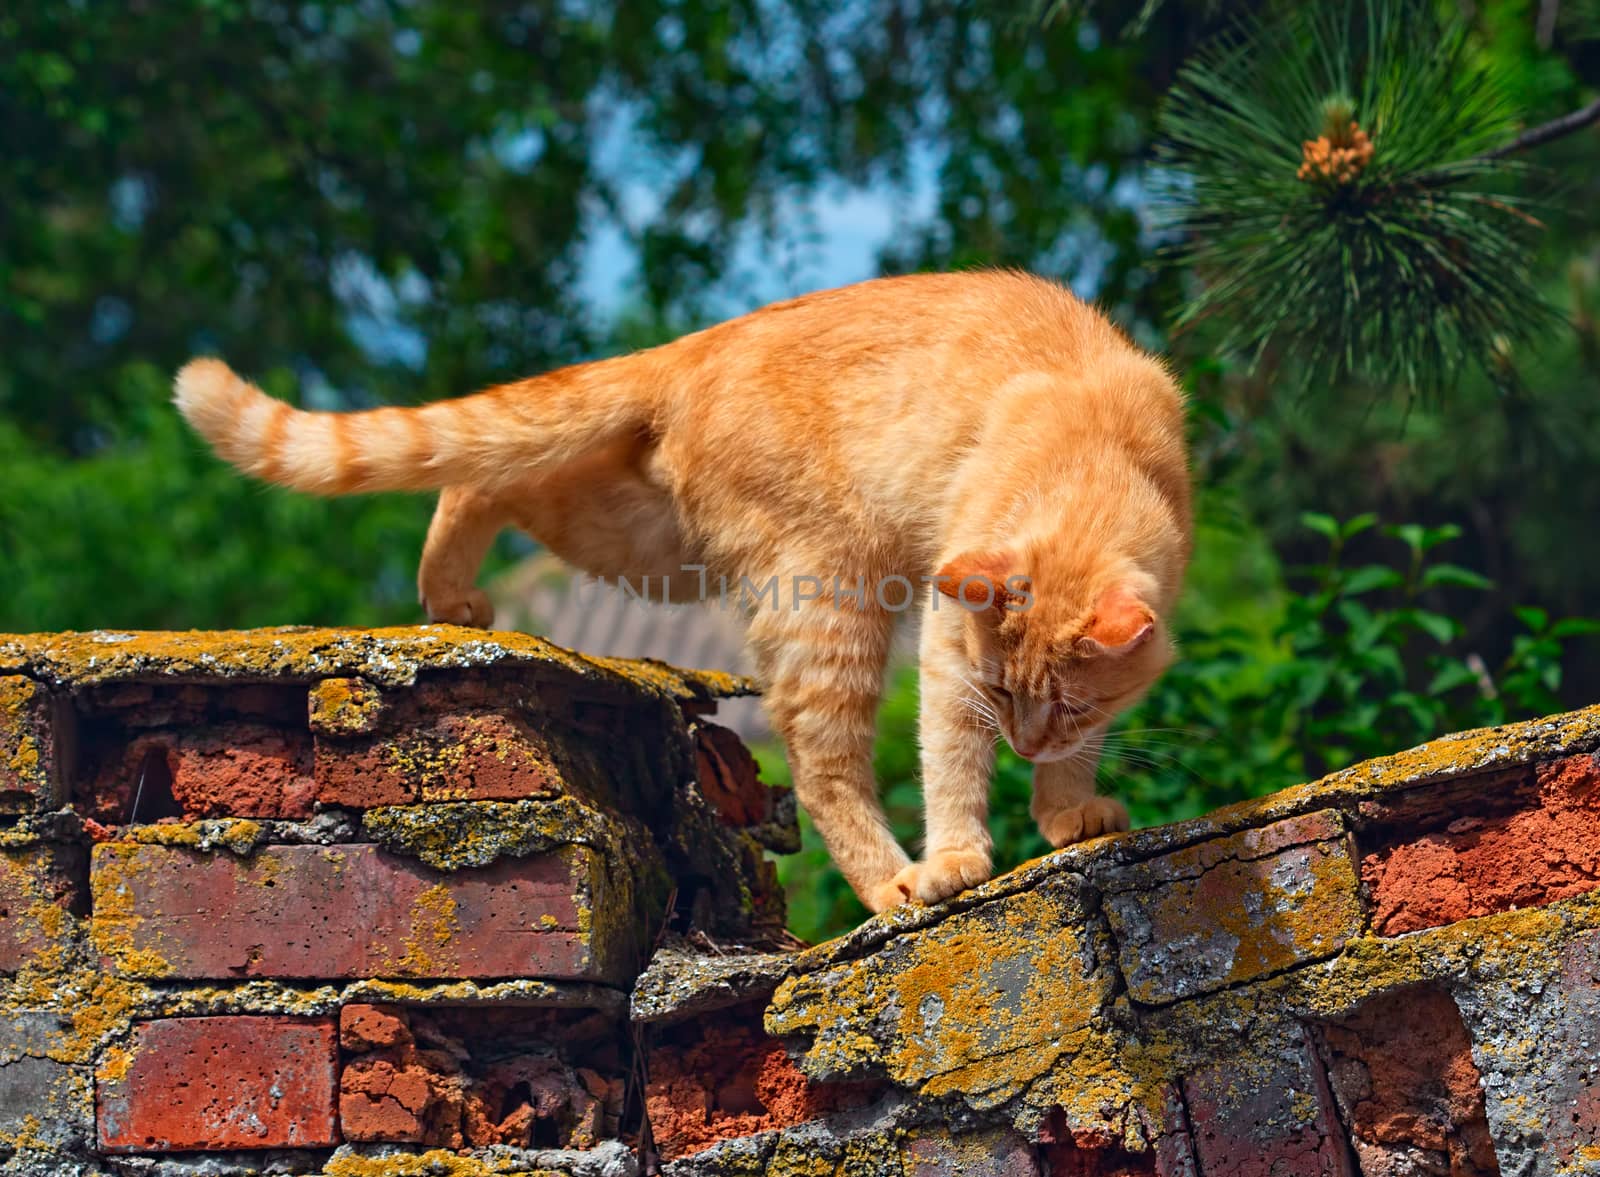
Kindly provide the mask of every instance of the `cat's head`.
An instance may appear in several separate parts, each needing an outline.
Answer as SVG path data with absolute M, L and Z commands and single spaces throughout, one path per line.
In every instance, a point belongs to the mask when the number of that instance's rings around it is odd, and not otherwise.
M 1118 713 L 1135 703 L 1171 663 L 1175 650 L 1157 606 L 1155 586 L 1149 579 L 1132 572 L 1088 577 L 1052 577 L 1045 568 L 1036 575 L 1021 571 L 1024 562 L 1010 552 L 965 555 L 940 569 L 939 591 L 951 599 L 944 607 L 962 611 L 968 661 L 967 690 L 980 693 L 976 710 L 992 713 L 1002 733 L 1018 754 L 1036 763 L 1064 759 L 1105 728 Z

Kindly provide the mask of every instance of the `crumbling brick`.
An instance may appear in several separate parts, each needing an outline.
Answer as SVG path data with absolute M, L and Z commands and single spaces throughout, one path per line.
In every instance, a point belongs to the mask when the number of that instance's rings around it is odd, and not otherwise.
M 447 874 L 367 844 L 262 847 L 248 858 L 160 845 L 104 843 L 94 849 L 91 878 L 94 897 L 92 936 L 112 966 L 125 975 L 155 978 L 398 978 L 511 977 L 619 981 L 630 975 L 637 936 L 632 914 L 612 892 L 607 874 L 591 848 L 576 846 Z
M 362 1052 L 409 1046 L 413 1041 L 404 1011 L 395 1006 L 352 1003 L 342 1007 L 340 1013 L 340 1045 L 346 1052 Z
M 311 771 L 311 743 L 308 733 L 250 723 L 228 722 L 188 729 L 163 729 L 144 733 L 129 741 L 121 756 L 106 761 L 84 802 L 88 815 L 104 823 L 148 822 L 167 816 L 302 819 L 312 816 L 315 794 Z
M 1480 1077 L 1460 1013 L 1448 994 L 1432 988 L 1410 988 L 1374 999 L 1347 1018 L 1321 1028 L 1321 1037 L 1330 1083 L 1363 1175 L 1370 1177 L 1406 1177 L 1411 1174 L 1447 1173 L 1454 1177 L 1497 1177 L 1500 1171 L 1489 1132 Z
M 1500 911 L 1538 906 L 1587 892 L 1600 885 L 1600 765 L 1594 755 L 1581 755 L 1537 766 L 1537 791 L 1528 805 L 1509 813 L 1461 814 L 1442 829 L 1393 842 L 1365 856 L 1361 875 L 1374 900 L 1374 930 L 1390 936 Z
M 608 1079 L 589 1068 L 575 1070 L 555 1052 L 555 1041 L 543 1052 L 510 1055 L 485 1064 L 475 1064 L 473 1047 L 440 1028 L 432 1018 L 414 1009 L 351 1005 L 341 1012 L 341 1039 L 349 1055 L 340 1077 L 340 1122 L 345 1139 L 359 1143 L 405 1143 L 454 1149 L 506 1145 L 514 1147 L 591 1148 L 618 1131 L 624 1092 L 620 1077 Z
M 131 1044 L 102 1063 L 98 1074 L 97 1115 L 100 1149 L 109 1152 L 151 1152 L 200 1150 L 328 1147 L 340 1143 L 336 1115 L 337 1071 L 337 1032 L 333 1019 L 274 1016 L 220 1016 L 153 1020 L 135 1025 Z
M 725 1011 L 699 1033 L 670 1033 L 651 1049 L 645 1103 L 655 1142 L 663 1158 L 672 1159 L 691 1155 L 721 1141 L 807 1122 L 837 1109 L 858 1106 L 870 1100 L 879 1088 L 871 1083 L 814 1083 L 795 1065 L 781 1043 L 760 1031 L 758 1009 Z

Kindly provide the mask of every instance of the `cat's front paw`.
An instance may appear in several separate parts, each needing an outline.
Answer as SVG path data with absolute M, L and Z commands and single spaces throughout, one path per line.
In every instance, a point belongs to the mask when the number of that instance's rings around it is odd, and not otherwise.
M 874 907 L 878 911 L 906 902 L 934 904 L 991 878 L 991 863 L 988 855 L 975 851 L 939 851 L 922 861 L 906 866 L 888 883 L 878 888 L 873 897 L 875 903 L 881 902 L 884 906 Z
M 494 609 L 487 595 L 481 589 L 472 588 L 464 594 L 438 598 L 425 594 L 420 601 L 430 622 L 454 624 L 479 628 L 489 628 L 493 622 Z
M 1059 848 L 1104 834 L 1125 831 L 1129 828 L 1129 817 L 1124 805 L 1113 798 L 1094 796 L 1083 804 L 1040 817 L 1038 823 L 1041 834 L 1052 846 Z

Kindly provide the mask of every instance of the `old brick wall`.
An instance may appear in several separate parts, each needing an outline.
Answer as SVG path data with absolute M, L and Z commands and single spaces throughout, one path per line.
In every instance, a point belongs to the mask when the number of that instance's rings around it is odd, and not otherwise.
M 532 638 L 423 629 L 0 637 L 0 1171 L 24 1174 L 403 1174 L 734 1175 L 738 1174 L 1364 1176 L 1600 1174 L 1600 709 L 1451 738 L 1198 820 L 1068 848 L 937 907 L 900 909 L 816 949 L 788 950 L 770 854 L 795 847 L 793 798 L 761 783 L 747 751 L 710 716 L 744 684 L 721 676 L 579 657 Z

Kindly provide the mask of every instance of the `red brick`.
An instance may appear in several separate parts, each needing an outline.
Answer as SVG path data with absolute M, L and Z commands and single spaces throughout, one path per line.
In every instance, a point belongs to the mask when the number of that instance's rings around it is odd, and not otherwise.
M 13 974 L 70 934 L 70 913 L 83 910 L 84 852 L 80 847 L 41 843 L 33 846 L 0 850 L 0 974 Z
M 1132 996 L 1143 1003 L 1162 1004 L 1254 980 L 1333 955 L 1362 928 L 1362 911 L 1348 837 L 1341 835 L 1338 815 L 1324 812 L 1272 824 L 1150 860 L 1116 872 L 1107 882 L 1106 912 L 1117 938 L 1119 957 Z
M 369 845 L 263 847 L 247 858 L 157 845 L 106 843 L 95 847 L 92 865 L 95 941 L 124 975 L 199 979 L 384 977 L 421 979 L 522 977 L 620 982 L 629 978 L 636 932 L 629 911 L 592 849 L 578 846 L 447 874 Z
M 559 795 L 570 791 L 546 739 L 520 716 L 489 712 L 461 714 L 423 714 L 402 733 L 358 739 L 315 738 L 315 770 L 317 799 L 326 804 L 360 808 L 409 803 L 460 800 L 512 800 Z
M 1562 950 L 1560 959 L 1558 1013 L 1546 1046 L 1544 1067 L 1534 1062 L 1525 1073 L 1512 1078 L 1500 1098 L 1526 1096 L 1525 1103 L 1544 1104 L 1549 1128 L 1548 1151 L 1560 1172 L 1588 1172 L 1600 1150 L 1600 1082 L 1596 1073 L 1596 1039 L 1600 1034 L 1600 932 L 1589 932 L 1572 940 Z
M 694 728 L 698 783 L 702 794 L 717 812 L 725 824 L 740 828 L 757 825 L 770 819 L 773 811 L 773 792 L 760 780 L 757 762 L 736 732 L 701 720 Z
M 340 1142 L 336 1116 L 337 1078 L 337 1032 L 333 1019 L 277 1016 L 228 1016 L 155 1020 L 136 1024 L 125 1058 L 114 1054 L 102 1063 L 97 1088 L 97 1121 L 101 1149 L 113 1152 L 332 1147 Z
M 1233 1060 L 1185 1077 L 1182 1085 L 1188 1113 L 1194 1157 L 1201 1175 L 1226 1174 L 1230 1177 L 1355 1177 L 1348 1164 L 1348 1152 L 1319 1060 L 1298 1030 L 1276 1050 L 1247 1059 Z
M 143 822 L 169 815 L 174 806 L 187 818 L 226 816 L 256 818 L 303 819 L 311 816 L 315 797 L 310 738 L 306 733 L 249 723 L 224 722 L 189 730 L 162 730 L 138 736 L 98 774 L 87 805 L 91 817 L 118 825 L 134 817 Z
M 1324 1026 L 1321 1032 L 1331 1089 L 1337 1100 L 1363 1174 L 1449 1173 L 1454 1177 L 1498 1177 L 1499 1169 L 1486 1118 L 1484 1097 L 1468 1034 L 1455 1003 L 1447 994 L 1432 988 L 1411 988 L 1373 999 L 1345 1020 Z
M 1542 905 L 1600 887 L 1600 767 L 1593 756 L 1584 755 L 1541 765 L 1536 770 L 1538 789 L 1534 803 L 1514 813 L 1459 817 L 1445 828 L 1379 849 L 1362 860 L 1362 877 L 1374 900 L 1374 930 L 1391 936 L 1487 914 Z
M 50 694 L 31 679 L 16 675 L 0 675 L 0 813 L 13 813 L 52 808 L 58 803 L 57 790 L 59 747 L 53 718 L 55 708 Z

